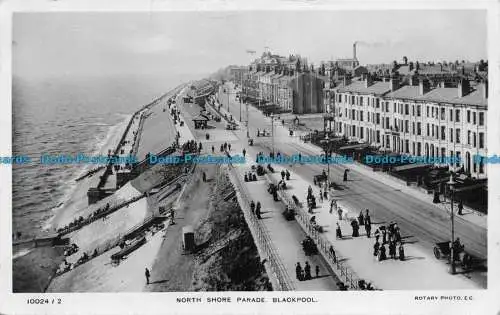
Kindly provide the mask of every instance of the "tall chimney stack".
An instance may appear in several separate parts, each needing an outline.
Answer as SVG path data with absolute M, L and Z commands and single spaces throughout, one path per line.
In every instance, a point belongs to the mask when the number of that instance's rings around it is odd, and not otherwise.
M 357 60 L 356 51 L 356 42 L 354 42 L 353 47 L 353 60 Z
M 467 79 L 463 78 L 459 80 L 458 85 L 458 97 L 462 97 L 470 93 L 470 83 Z

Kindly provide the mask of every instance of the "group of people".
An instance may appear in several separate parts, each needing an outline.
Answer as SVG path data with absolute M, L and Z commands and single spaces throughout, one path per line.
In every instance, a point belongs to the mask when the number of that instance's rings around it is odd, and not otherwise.
M 405 259 L 404 247 L 399 227 L 398 227 L 396 222 L 393 221 L 392 220 L 388 226 L 382 226 L 378 228 L 375 232 L 375 243 L 373 247 L 373 255 L 378 261 L 382 261 L 387 259 L 387 252 L 386 245 L 387 243 L 389 257 L 392 259 L 398 259 L 402 261 Z M 379 241 L 381 237 L 381 243 Z
M 59 234 L 60 233 L 67 231 L 67 230 L 77 226 L 81 226 L 88 222 L 92 222 L 96 219 L 102 216 L 104 221 L 105 215 L 109 210 L 111 205 L 108 202 L 105 207 L 103 207 L 99 208 L 90 214 L 86 219 L 81 216 L 75 219 L 67 225 L 56 230 Z
M 257 181 L 257 175 L 255 173 L 251 172 L 245 172 L 244 175 L 244 181 L 247 182 L 253 181 Z
M 312 210 L 316 208 L 317 204 L 316 203 L 316 197 L 314 196 L 312 187 L 309 185 L 307 193 L 307 197 L 308 211 L 310 213 L 314 212 Z
M 311 280 L 312 278 L 311 271 L 311 267 L 308 261 L 306 261 L 303 269 L 300 263 L 301 262 L 297 262 L 296 267 L 296 278 L 300 281 Z M 316 278 L 320 277 L 319 276 L 320 271 L 320 267 L 317 265 L 315 269 Z
M 252 200 L 250 204 L 250 207 L 253 214 L 255 214 L 258 219 L 262 219 L 261 212 L 261 204 L 258 200 L 257 204 Z

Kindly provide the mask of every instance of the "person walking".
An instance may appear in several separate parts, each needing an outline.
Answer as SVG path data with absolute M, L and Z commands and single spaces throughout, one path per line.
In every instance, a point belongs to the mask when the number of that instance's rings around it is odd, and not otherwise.
M 343 212 L 342 208 L 338 207 L 338 212 L 337 210 L 338 214 L 338 220 L 340 221 L 342 220 L 342 216 Z
M 404 261 L 405 260 L 405 256 L 403 242 L 401 242 L 399 248 L 399 259 L 400 261 Z
M 365 211 L 364 219 L 364 223 L 367 224 L 371 225 L 371 218 L 369 214 L 369 210 L 367 208 Z
M 380 244 L 377 240 L 374 244 L 373 249 L 373 255 L 376 260 L 377 258 L 379 253 L 380 245 Z
M 319 265 L 316 265 L 315 271 L 316 275 L 316 278 L 320 277 L 319 276 L 320 269 Z
M 380 237 L 380 232 L 379 228 L 377 228 L 374 234 L 376 239 L 376 242 L 378 242 Z
M 229 142 L 228 146 L 228 150 L 231 151 L 231 144 Z
M 391 258 L 392 259 L 396 259 L 396 246 L 395 242 L 390 242 L 389 245 L 389 254 Z
M 463 215 L 463 202 L 461 199 L 458 205 L 458 210 L 457 214 L 459 215 Z
M 331 259 L 332 259 L 333 263 L 336 263 L 337 261 L 336 253 L 332 245 L 330 245 L 329 251 Z
M 290 180 L 290 171 L 289 173 L 288 168 L 285 172 L 286 178 L 286 180 Z
M 213 155 L 215 152 L 215 147 L 212 145 L 211 150 Z
M 371 236 L 371 224 L 369 224 L 366 222 L 365 221 L 365 225 L 364 225 L 366 233 L 367 238 L 370 238 Z
M 305 280 L 308 280 L 312 279 L 311 274 L 311 267 L 307 261 L 306 261 L 304 269 L 305 275 Z
M 339 224 L 339 222 L 337 222 L 336 225 L 337 225 L 336 230 L 336 238 L 338 239 L 342 239 L 342 233 L 341 228 Z
M 386 253 L 386 249 L 384 244 L 381 244 L 379 252 L 378 260 L 379 262 L 387 259 Z
M 296 278 L 300 281 L 304 280 L 303 279 L 302 274 L 302 268 L 299 261 L 298 263 L 297 261 L 296 266 Z
M 360 226 L 363 226 L 364 224 L 364 217 L 362 211 L 360 211 L 358 218 L 358 222 Z
M 243 156 L 244 157 L 246 157 L 246 149 L 244 149 L 242 150 Z
M 151 284 L 150 283 L 149 281 L 150 277 L 150 272 L 148 268 L 145 268 L 145 274 L 147 285 Z
M 261 206 L 260 202 L 257 202 L 256 211 L 256 215 L 258 219 L 262 219 L 261 214 Z
M 354 218 L 351 222 L 352 230 L 352 237 L 358 237 L 359 235 L 359 227 L 358 223 Z
M 204 171 L 202 174 L 202 178 L 203 182 L 206 182 L 207 181 L 206 174 Z

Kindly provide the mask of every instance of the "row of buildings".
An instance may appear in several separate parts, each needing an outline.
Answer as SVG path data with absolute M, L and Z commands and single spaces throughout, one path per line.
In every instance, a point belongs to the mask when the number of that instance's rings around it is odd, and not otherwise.
M 486 178 L 486 169 L 482 160 L 473 157 L 487 155 L 487 103 L 488 96 L 487 63 L 483 62 L 425 63 L 409 62 L 405 56 L 402 63 L 363 66 L 357 61 L 355 44 L 352 58 L 342 59 L 321 66 L 315 69 L 298 56 L 283 57 L 266 53 L 247 67 L 236 68 L 232 71 L 234 83 L 242 85 L 242 94 L 245 100 L 281 112 L 291 112 L 296 114 L 323 113 L 333 118 L 333 132 L 337 135 L 390 152 L 430 157 L 458 157 L 461 162 L 454 166 L 476 178 Z

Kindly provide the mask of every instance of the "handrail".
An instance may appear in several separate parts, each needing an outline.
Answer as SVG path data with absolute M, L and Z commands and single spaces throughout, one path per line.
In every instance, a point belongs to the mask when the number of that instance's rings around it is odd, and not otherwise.
M 257 248 L 261 248 L 266 257 L 269 262 L 269 265 L 277 287 L 276 289 L 280 291 L 292 291 L 296 289 L 284 266 L 281 259 L 274 246 L 268 231 L 264 225 L 251 213 L 250 206 L 250 202 L 248 199 L 249 193 L 246 187 L 241 182 L 241 180 L 234 168 L 230 167 L 228 172 L 234 180 L 232 182 L 234 183 L 243 203 L 241 208 L 249 228 L 253 236 L 255 241 L 257 241 Z

